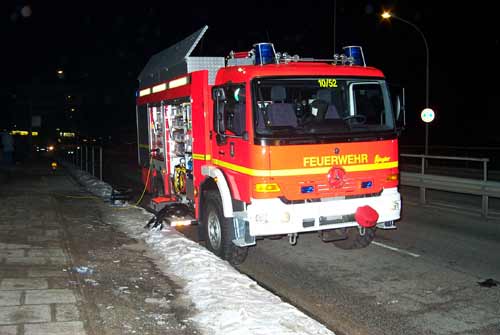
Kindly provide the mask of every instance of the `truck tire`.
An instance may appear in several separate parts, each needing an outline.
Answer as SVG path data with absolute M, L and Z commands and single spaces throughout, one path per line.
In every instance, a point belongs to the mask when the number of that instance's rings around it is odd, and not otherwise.
M 243 263 L 246 258 L 248 251 L 248 247 L 237 247 L 232 241 L 234 237 L 234 231 L 232 223 L 232 219 L 224 217 L 222 211 L 222 202 L 218 192 L 211 191 L 206 193 L 203 219 L 202 219 L 205 238 L 205 243 L 208 250 L 209 250 L 219 257 L 234 265 Z
M 358 227 L 353 227 L 349 228 L 346 228 L 345 235 L 348 238 L 331 242 L 337 247 L 341 249 L 348 250 L 359 249 L 367 247 L 373 240 L 375 236 L 375 228 L 365 228 L 365 235 L 360 235 Z

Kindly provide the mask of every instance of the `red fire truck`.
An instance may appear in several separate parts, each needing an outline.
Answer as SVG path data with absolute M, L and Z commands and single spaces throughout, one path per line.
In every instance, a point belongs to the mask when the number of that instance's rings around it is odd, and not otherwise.
M 152 206 L 157 210 L 170 208 L 169 217 L 164 218 L 171 225 L 198 224 L 200 235 L 209 250 L 232 263 L 239 263 L 245 259 L 248 248 L 261 238 L 287 236 L 291 244 L 295 244 L 299 233 L 316 232 L 322 240 L 344 249 L 362 248 L 370 244 L 377 228 L 392 229 L 400 217 L 401 201 L 398 189 L 398 138 L 404 116 L 403 96 L 391 94 L 382 71 L 365 65 L 361 47 L 345 47 L 345 53 L 327 60 L 307 59 L 276 52 L 272 43 L 256 43 L 250 51 L 230 52 L 228 57 L 192 57 L 191 53 L 207 30 L 206 26 L 180 42 L 151 57 L 140 74 L 136 108 L 139 162 L 145 187 L 153 194 Z

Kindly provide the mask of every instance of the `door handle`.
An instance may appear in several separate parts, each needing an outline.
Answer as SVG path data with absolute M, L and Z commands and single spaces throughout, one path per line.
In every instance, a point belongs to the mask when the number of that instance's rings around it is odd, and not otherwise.
M 225 155 L 225 151 L 221 150 L 218 151 L 219 155 L 225 156 L 223 155 Z

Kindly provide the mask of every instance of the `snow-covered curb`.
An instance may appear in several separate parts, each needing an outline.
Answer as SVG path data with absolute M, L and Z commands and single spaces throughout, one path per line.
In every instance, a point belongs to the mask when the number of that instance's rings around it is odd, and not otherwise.
M 190 318 L 205 335 L 220 334 L 228 335 L 271 334 L 319 334 L 330 335 L 335 334 L 324 326 L 260 286 L 253 280 L 237 271 L 228 263 L 217 257 L 203 247 L 185 237 L 174 229 L 166 226 L 162 231 L 153 232 L 143 228 L 152 215 L 140 207 L 130 206 L 130 210 L 113 211 L 108 217 L 109 223 L 117 225 L 131 237 L 145 240 L 153 253 L 157 256 L 155 261 L 160 269 L 168 276 L 179 278 L 182 282 L 185 293 L 195 307 L 195 311 Z M 82 172 L 76 173 L 73 169 L 72 174 L 95 195 L 112 187 Z
M 108 184 L 94 177 L 90 174 L 84 171 L 74 168 L 74 165 L 67 163 L 63 161 L 58 161 L 73 177 L 91 193 L 104 199 L 109 200 L 111 196 L 113 188 Z

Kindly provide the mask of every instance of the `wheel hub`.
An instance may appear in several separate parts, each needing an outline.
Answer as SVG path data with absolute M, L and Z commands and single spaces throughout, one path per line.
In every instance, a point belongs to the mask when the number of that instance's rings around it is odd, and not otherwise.
M 221 243 L 221 228 L 219 220 L 216 214 L 217 213 L 212 212 L 209 214 L 208 221 L 208 235 L 211 246 L 216 250 L 219 250 Z

